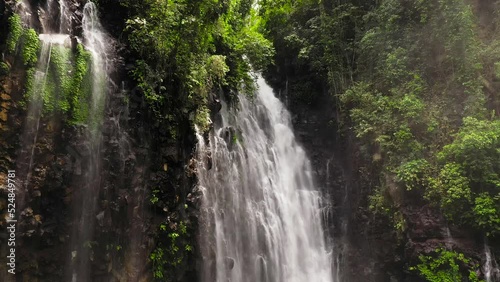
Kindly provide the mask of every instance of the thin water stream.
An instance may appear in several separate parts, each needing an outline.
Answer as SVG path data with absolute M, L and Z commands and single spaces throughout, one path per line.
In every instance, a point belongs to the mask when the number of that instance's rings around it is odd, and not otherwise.
M 28 107 L 27 115 L 21 139 L 22 141 L 24 150 L 19 155 L 19 159 L 28 159 L 28 164 L 27 166 L 22 163 L 18 169 L 21 175 L 25 175 L 24 182 L 21 193 L 19 193 L 20 200 L 19 205 L 22 209 L 27 201 L 28 187 L 31 179 L 36 145 L 38 137 L 43 104 L 43 91 L 45 87 L 48 69 L 50 62 L 51 45 L 50 41 L 42 41 L 41 44 L 40 56 L 39 56 L 33 83 L 33 89 Z
M 92 77 L 90 107 L 89 106 L 88 131 L 85 136 L 88 147 L 88 163 L 82 179 L 83 186 L 79 188 L 76 198 L 77 202 L 74 208 L 74 222 L 75 226 L 72 234 L 71 263 L 71 280 L 75 282 L 84 282 L 91 281 L 90 272 L 90 262 L 93 256 L 92 247 L 98 202 L 100 195 L 101 186 L 102 154 L 101 150 L 102 142 L 102 126 L 107 93 L 108 71 L 107 59 L 109 55 L 109 40 L 100 23 L 96 6 L 93 2 L 88 2 L 84 5 L 82 22 L 83 32 L 83 43 L 85 47 L 91 54 L 90 72 Z
M 496 282 L 500 281 L 500 269 L 493 255 L 487 242 L 487 240 L 485 240 L 484 249 L 485 256 L 486 262 L 485 260 L 484 270 L 486 282 Z

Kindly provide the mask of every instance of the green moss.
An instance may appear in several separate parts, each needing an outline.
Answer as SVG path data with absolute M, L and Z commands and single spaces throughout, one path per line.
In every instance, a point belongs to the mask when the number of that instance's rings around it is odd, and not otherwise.
M 67 48 L 60 46 L 54 46 L 51 50 L 50 72 L 49 76 L 51 76 L 51 82 L 55 83 L 54 91 L 52 95 L 54 107 L 59 111 L 65 113 L 70 110 L 70 97 L 71 79 L 72 65 L 70 60 L 71 50 Z
M 3 76 L 8 74 L 10 70 L 8 65 L 6 63 L 2 62 L 0 62 L 0 76 Z
M 34 29 L 26 29 L 23 34 L 23 40 L 22 53 L 23 63 L 27 66 L 33 66 L 37 63 L 38 57 L 38 53 L 40 49 L 40 42 L 38 36 L 38 35 Z
M 50 62 L 44 82 L 42 83 L 43 93 L 44 113 L 48 114 L 53 112 L 57 112 L 69 115 L 68 122 L 71 124 L 79 124 L 90 123 L 89 107 L 92 88 L 92 78 L 89 70 L 89 66 L 91 58 L 90 53 L 85 50 L 81 44 L 78 44 L 73 54 L 71 49 L 61 46 L 52 46 L 50 53 Z
M 71 49 L 56 45 L 50 48 L 50 59 L 49 64 L 44 71 L 45 75 L 37 79 L 33 79 L 36 72 L 34 67 L 30 68 L 32 69 L 28 75 L 26 84 L 27 98 L 32 99 L 34 91 L 40 91 L 44 106 L 43 109 L 44 114 L 48 114 L 54 112 L 67 113 L 70 109 L 70 91 L 72 78 L 73 68 L 70 58 L 71 53 Z M 32 84 L 36 81 L 37 85 Z M 33 89 L 34 86 L 38 89 Z
M 80 89 L 84 77 L 88 71 L 91 56 L 89 52 L 85 50 L 81 44 L 76 45 L 76 51 L 74 57 L 74 63 L 75 71 L 74 73 L 70 91 L 75 96 Z
M 36 69 L 33 67 L 31 67 L 26 70 L 25 85 L 25 93 L 23 101 L 22 99 L 22 104 L 26 104 L 26 103 L 32 96 L 34 86 Z
M 35 72 L 36 74 L 36 69 L 33 67 L 29 68 L 28 68 L 26 72 L 25 91 L 27 93 L 31 93 L 33 89 L 34 80 Z
M 90 98 L 91 80 L 89 68 L 91 57 L 90 53 L 86 51 L 82 45 L 78 43 L 74 56 L 74 70 L 69 91 L 71 99 L 70 100 L 72 111 L 72 119 L 71 123 L 77 124 L 79 123 L 83 123 L 87 120 L 89 111 L 88 103 Z
M 57 86 L 55 80 L 54 74 L 51 72 L 49 72 L 46 77 L 44 82 L 42 82 L 43 92 L 42 91 L 43 107 L 43 112 L 45 113 L 49 113 L 53 112 L 57 110 Z
M 41 77 L 37 80 L 35 76 L 37 72 L 32 58 L 33 50 L 37 49 L 37 40 L 28 40 L 24 42 L 27 56 L 27 64 L 32 66 L 28 68 L 25 85 L 25 102 L 33 98 L 35 91 L 41 91 L 41 97 L 43 101 L 43 114 L 50 114 L 56 112 L 69 115 L 68 122 L 72 124 L 92 123 L 89 120 L 89 107 L 92 88 L 92 78 L 89 69 L 90 59 L 90 55 L 80 44 L 76 46 L 74 54 L 70 48 L 55 45 L 50 48 L 50 61 L 47 67 L 45 76 Z M 32 33 L 25 38 L 33 38 Z
M 13 53 L 18 47 L 21 51 L 20 55 L 26 68 L 25 89 L 25 93 L 24 98 L 21 102 L 24 107 L 29 100 L 33 98 L 35 91 L 41 91 L 44 106 L 43 109 L 44 114 L 49 114 L 53 112 L 58 112 L 71 115 L 67 122 L 74 124 L 79 124 L 86 123 L 93 124 L 97 118 L 90 115 L 90 99 L 92 92 L 92 77 L 90 73 L 89 66 L 91 62 L 91 54 L 80 44 L 77 45 L 73 54 L 71 49 L 61 46 L 55 45 L 50 48 L 50 65 L 42 72 L 47 72 L 44 78 L 35 85 L 37 71 L 36 67 L 41 48 L 41 44 L 38 35 L 34 29 L 23 29 L 19 15 L 14 15 L 9 18 L 9 23 L 10 29 L 7 41 L 7 48 L 9 52 Z M 9 69 L 5 63 L 0 63 L 0 75 L 8 74 Z M 104 88 L 105 79 L 102 82 Z M 99 112 L 99 108 L 95 112 Z
M 9 32 L 6 44 L 7 48 L 8 53 L 14 53 L 19 40 L 23 32 L 22 23 L 20 16 L 16 14 L 11 15 L 8 20 L 9 24 Z

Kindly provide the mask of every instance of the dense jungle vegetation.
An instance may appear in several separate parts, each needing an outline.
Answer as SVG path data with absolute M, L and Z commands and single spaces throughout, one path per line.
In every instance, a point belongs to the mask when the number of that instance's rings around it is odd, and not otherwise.
M 315 104 L 315 93 L 326 93 L 336 98 L 333 110 L 338 112 L 337 123 L 343 136 L 354 134 L 364 161 L 360 169 L 360 176 L 370 192 L 368 204 L 373 214 L 385 217 L 399 234 L 404 234 L 407 228 L 404 209 L 408 205 L 432 205 L 451 223 L 493 240 L 500 235 L 500 101 L 498 84 L 500 78 L 499 1 L 457 1 L 453 0 L 415 1 L 386 0 L 382 1 L 281 1 L 263 0 L 261 4 L 260 14 L 264 22 L 263 31 L 276 47 L 275 61 L 278 68 L 269 68 L 268 75 L 282 81 L 288 80 L 290 97 L 299 103 Z M 421 275 L 431 281 L 460 281 L 456 255 L 435 250 L 441 262 L 417 267 Z M 437 273 L 443 265 L 448 265 L 449 273 Z M 421 257 L 422 262 L 431 263 L 432 259 Z
M 106 27 L 119 41 L 121 56 L 126 57 L 127 74 L 146 105 L 148 126 L 159 132 L 153 139 L 158 143 L 173 143 L 181 147 L 193 143 L 194 126 L 205 133 L 210 127 L 213 102 L 222 96 L 231 103 L 240 91 L 251 95 L 254 88 L 252 71 L 259 71 L 278 88 L 286 88 L 292 103 L 309 105 L 313 109 L 324 95 L 332 98 L 331 109 L 337 117 L 331 121 L 340 141 L 354 135 L 356 149 L 363 160 L 357 172 L 365 192 L 365 207 L 373 217 L 385 222 L 398 237 L 396 244 L 404 245 L 408 228 L 405 210 L 408 206 L 430 206 L 450 224 L 469 231 L 477 238 L 498 245 L 500 230 L 500 1 L 493 0 L 146 0 L 98 0 L 97 4 L 108 23 Z M 149 201 L 153 209 L 164 215 L 173 210 L 183 214 L 171 222 L 158 224 L 155 248 L 149 256 L 156 281 L 178 281 L 195 255 L 196 225 L 186 221 L 185 210 L 189 209 L 184 198 L 189 193 L 158 184 L 150 189 Z M 59 103 L 47 95 L 45 110 L 66 114 L 71 125 L 80 123 L 88 114 L 80 101 L 89 95 L 81 85 L 87 83 L 89 55 L 79 43 L 74 49 L 54 48 L 50 80 L 63 80 Z M 478 281 L 477 266 L 459 250 L 440 248 L 420 255 L 419 260 L 407 264 L 408 271 L 428 281 Z M 18 55 L 28 77 L 25 88 L 28 97 L 40 46 L 35 29 L 23 27 L 19 16 L 10 11 L 2 20 L 1 32 L 8 26 L 9 32 L 0 35 L 0 42 L 7 55 Z M 157 161 L 154 165 L 163 169 L 176 185 L 181 182 L 167 162 Z M 0 77 L 7 76 L 13 67 L 0 61 Z M 178 171 L 189 170 L 177 160 Z M 71 56 L 72 65 L 61 64 Z
M 334 98 L 333 111 L 337 112 L 338 119 L 333 121 L 344 135 L 354 132 L 364 161 L 360 175 L 370 187 L 369 206 L 372 212 L 386 218 L 397 232 L 404 233 L 407 228 L 402 208 L 408 200 L 435 206 L 449 222 L 494 239 L 500 235 L 500 99 L 498 95 L 500 79 L 500 4 L 490 0 L 480 4 L 465 0 L 401 1 L 397 0 L 369 1 L 262 0 L 258 4 L 251 1 L 129 1 L 124 3 L 130 14 L 124 29 L 131 47 L 137 55 L 138 61 L 132 73 L 155 112 L 173 128 L 185 111 L 195 113 L 194 122 L 206 129 L 209 112 L 207 106 L 208 93 L 213 89 L 238 90 L 251 88 L 249 73 L 251 63 L 254 69 L 264 71 L 269 78 L 280 81 L 290 80 L 289 93 L 296 103 L 313 104 L 317 93 L 326 93 Z
M 494 240 L 500 235 L 500 100 L 498 96 L 500 77 L 500 17 L 497 1 L 483 2 L 446 0 L 322 1 L 312 0 L 212 1 L 139 1 L 129 0 L 122 3 L 129 15 L 124 25 L 124 33 L 137 62 L 131 73 L 141 88 L 154 114 L 170 128 L 170 137 L 176 138 L 178 126 L 189 112 L 192 121 L 205 131 L 208 127 L 210 93 L 220 88 L 231 98 L 230 92 L 252 89 L 250 70 L 262 70 L 272 81 L 290 81 L 289 92 L 294 103 L 315 104 L 317 94 L 326 94 L 335 98 L 331 110 L 337 112 L 337 119 L 333 120 L 342 135 L 354 134 L 364 161 L 360 175 L 370 192 L 367 204 L 374 215 L 385 217 L 397 233 L 403 234 L 407 228 L 403 208 L 409 201 L 417 205 L 433 205 L 449 222 Z M 421 264 L 412 268 L 430 281 L 447 281 L 445 277 L 469 276 L 468 271 L 460 270 L 457 264 L 467 265 L 468 260 L 454 251 L 436 250 L 433 258 L 421 256 Z M 155 277 L 161 278 L 165 275 L 160 267 Z M 469 281 L 478 281 L 472 270 Z M 441 273 L 442 263 L 447 270 Z M 158 260 L 157 252 L 152 258 Z

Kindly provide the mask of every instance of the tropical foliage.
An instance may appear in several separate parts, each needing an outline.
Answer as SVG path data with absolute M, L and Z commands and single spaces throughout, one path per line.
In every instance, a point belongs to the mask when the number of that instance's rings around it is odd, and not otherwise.
M 462 0 L 410 1 L 387 0 L 377 1 L 312 0 L 292 1 L 263 1 L 260 11 L 266 36 L 273 41 L 276 51 L 276 67 L 268 68 L 267 75 L 276 87 L 287 88 L 293 104 L 310 104 L 312 108 L 331 96 L 336 117 L 332 121 L 347 140 L 352 135 L 357 141 L 357 149 L 363 158 L 359 168 L 361 181 L 369 192 L 368 205 L 373 214 L 382 215 L 393 222 L 394 229 L 400 235 L 407 231 L 404 207 L 410 205 L 430 205 L 450 223 L 463 227 L 480 236 L 498 238 L 500 214 L 500 133 L 500 103 L 497 84 L 500 58 L 498 1 L 475 2 Z M 445 274 L 436 272 L 445 261 L 453 270 L 456 266 L 451 259 L 467 264 L 459 255 L 442 251 L 434 269 L 430 258 L 424 257 L 420 269 L 422 275 L 430 281 L 454 281 Z

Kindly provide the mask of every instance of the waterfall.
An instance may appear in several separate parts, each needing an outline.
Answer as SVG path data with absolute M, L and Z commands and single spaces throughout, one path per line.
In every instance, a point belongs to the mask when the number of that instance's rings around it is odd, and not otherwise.
M 321 223 L 321 214 L 322 196 L 315 189 L 310 163 L 302 147 L 297 144 L 291 126 L 290 115 L 281 102 L 275 97 L 271 89 L 260 76 L 257 81 L 258 90 L 252 100 L 240 95 L 238 108 L 230 110 L 224 103 L 221 112 L 221 121 L 216 123 L 207 143 L 198 133 L 198 165 L 197 170 L 200 188 L 203 194 L 201 212 L 199 237 L 203 261 L 201 280 L 205 282 L 219 281 L 259 282 L 302 282 L 307 281 L 322 282 L 333 281 L 331 270 L 331 259 L 326 249 L 325 236 Z
M 44 7 L 41 7 L 39 11 L 40 24 L 44 33 L 51 33 L 66 34 L 70 32 L 71 13 L 68 8 L 66 0 L 47 0 Z M 24 6 L 29 7 L 29 4 L 24 4 Z
M 444 229 L 444 233 L 443 236 L 445 240 L 445 245 L 446 245 L 448 249 L 453 249 L 453 247 L 456 243 L 454 238 L 448 225 L 448 223 L 446 223 L 446 225 Z
M 100 188 L 105 186 L 106 177 L 102 177 L 102 173 L 106 168 L 104 158 L 104 122 L 108 123 L 113 140 L 118 140 L 119 158 L 124 162 L 136 159 L 127 132 L 120 126 L 121 114 L 112 113 L 105 113 L 105 106 L 110 99 L 107 94 L 114 92 L 109 76 L 114 69 L 110 67 L 114 54 L 111 47 L 111 39 L 104 30 L 99 20 L 96 4 L 89 2 L 84 5 L 81 22 L 82 26 L 82 36 L 79 40 L 91 57 L 85 61 L 86 74 L 80 84 L 82 93 L 72 93 L 68 85 L 74 82 L 75 64 L 72 55 L 70 34 L 74 34 L 71 29 L 73 17 L 78 18 L 79 14 L 71 14 L 68 0 L 49 0 L 35 4 L 25 0 L 16 4 L 16 11 L 20 14 L 24 27 L 35 28 L 41 27 L 39 36 L 40 50 L 28 97 L 27 115 L 21 140 L 22 144 L 16 163 L 18 172 L 25 182 L 19 194 L 20 210 L 31 205 L 29 196 L 37 177 L 38 157 L 44 154 L 44 143 L 53 144 L 52 136 L 48 136 L 45 125 L 49 126 L 49 120 L 57 120 L 60 113 L 64 117 L 71 113 L 69 95 L 80 95 L 78 101 L 82 106 L 77 125 L 73 125 L 70 143 L 65 148 L 78 163 L 77 171 L 70 180 L 71 213 L 67 254 L 64 281 L 91 282 L 91 264 L 104 246 L 96 246 L 96 223 L 102 224 L 103 215 L 110 217 L 109 207 L 105 208 L 101 203 L 113 201 L 116 194 Z M 126 243 L 121 238 L 116 240 L 116 245 L 129 243 L 123 275 L 136 280 L 144 267 L 147 254 L 143 249 L 145 237 L 141 226 L 144 216 L 144 187 L 141 177 L 145 179 L 146 163 L 136 163 L 132 169 L 137 173 L 130 178 L 133 189 L 130 193 L 132 199 L 127 202 L 132 209 L 125 222 L 130 219 L 129 229 L 131 234 Z M 115 103 L 125 100 L 123 88 L 118 95 L 114 95 Z M 99 235 L 114 227 L 111 222 L 99 230 Z M 129 183 L 122 183 L 113 187 L 127 188 Z M 121 176 L 125 174 L 125 163 L 120 169 Z M 111 165 L 108 150 L 108 172 Z M 114 264 L 114 272 L 122 266 Z M 121 234 L 120 230 L 113 234 Z
M 344 192 L 338 210 L 341 212 L 334 216 L 335 213 L 333 203 L 337 201 L 334 200 L 334 195 L 326 195 L 328 204 L 326 213 L 328 217 L 325 220 L 324 226 L 330 226 L 329 232 L 332 233 L 326 238 L 330 238 L 328 245 L 332 250 L 332 270 L 334 277 L 334 281 L 343 281 L 344 270 L 348 267 L 347 255 L 349 251 L 348 230 L 349 219 L 348 217 L 350 213 L 348 184 L 343 183 Z M 331 186 L 335 185 L 332 181 L 336 175 L 332 175 L 332 162 L 336 157 L 333 155 L 327 159 L 326 166 L 326 181 L 327 191 L 334 191 Z M 339 234 L 334 234 L 333 230 L 334 230 Z
M 107 61 L 109 50 L 109 38 L 102 28 L 97 11 L 97 8 L 93 2 L 89 2 L 84 6 L 82 24 L 83 30 L 84 44 L 88 51 L 90 51 L 92 56 L 91 71 L 93 77 L 92 82 L 92 92 L 90 112 L 90 121 L 92 130 L 93 138 L 98 138 L 105 103 L 106 93 L 107 73 L 109 73 Z
M 346 243 L 344 239 L 344 233 L 340 237 L 339 241 L 334 240 L 333 228 L 325 229 L 328 234 L 326 237 L 330 239 L 328 242 L 328 247 L 334 250 L 335 255 L 332 258 L 332 272 L 334 277 L 334 281 L 341 281 L 341 270 L 345 262 L 343 258 L 344 258 L 343 253 L 346 248 Z M 324 219 L 324 226 L 334 226 L 334 218 L 333 195 L 326 195 L 326 202 L 329 203 L 325 206 Z M 331 191 L 332 179 L 332 162 L 334 159 L 333 155 L 327 159 L 326 166 L 326 173 L 325 177 L 326 191 Z M 346 230 L 342 229 L 340 231 L 344 232 Z
M 49 68 L 51 48 L 52 44 L 48 41 L 42 41 L 40 53 L 37 64 L 32 89 L 31 98 L 28 107 L 27 115 L 21 139 L 24 148 L 19 155 L 19 159 L 28 161 L 28 165 L 20 163 L 21 164 L 18 169 L 21 175 L 26 175 L 22 191 L 19 195 L 20 197 L 20 208 L 24 208 L 27 200 L 28 187 L 31 179 L 36 145 L 38 137 L 43 104 L 43 92 L 45 88 L 46 80 L 46 74 Z
M 40 44 L 40 51 L 38 58 L 31 88 L 28 94 L 28 108 L 21 139 L 23 145 L 18 157 L 18 168 L 19 174 L 25 176 L 24 180 L 24 184 L 19 194 L 20 200 L 19 206 L 21 210 L 29 199 L 29 186 L 32 175 L 37 141 L 40 128 L 40 122 L 43 111 L 45 96 L 47 91 L 47 80 L 51 59 L 52 50 L 55 48 L 63 49 L 69 42 L 69 35 L 65 34 L 54 34 L 48 27 L 51 20 L 50 16 L 54 13 L 55 6 L 53 1 L 48 1 L 40 13 L 41 17 L 42 32 L 39 36 Z M 31 8 L 28 2 L 23 1 L 18 3 L 17 8 L 25 25 L 31 26 Z M 63 17 L 69 16 L 67 14 L 61 15 L 60 24 L 64 23 L 69 20 Z M 63 5 L 61 0 L 58 5 Z
M 71 13 L 69 9 L 65 0 L 59 0 L 59 33 L 64 34 L 68 33 L 70 32 L 71 20 Z
M 88 146 L 88 166 L 83 177 L 83 182 L 74 200 L 78 202 L 74 207 L 74 220 L 75 224 L 72 236 L 71 263 L 71 280 L 80 282 L 90 281 L 90 264 L 93 254 L 91 249 L 92 245 L 98 202 L 100 196 L 101 180 L 101 162 L 102 126 L 107 89 L 108 72 L 107 63 L 107 59 L 109 51 L 109 43 L 108 38 L 101 25 L 98 16 L 97 9 L 94 3 L 88 1 L 83 10 L 83 17 L 82 21 L 83 33 L 83 43 L 85 47 L 91 54 L 91 59 L 90 72 L 92 77 L 90 102 L 88 122 L 88 130 L 86 138 Z
M 484 249 L 485 257 L 486 261 L 484 267 L 484 271 L 486 282 L 491 282 L 500 281 L 500 270 L 492 254 L 489 246 L 486 240 L 485 239 Z

